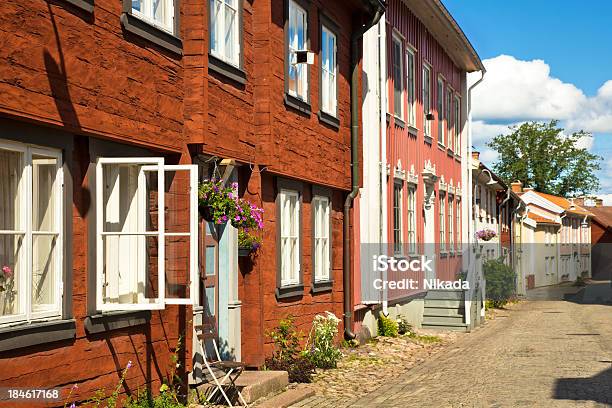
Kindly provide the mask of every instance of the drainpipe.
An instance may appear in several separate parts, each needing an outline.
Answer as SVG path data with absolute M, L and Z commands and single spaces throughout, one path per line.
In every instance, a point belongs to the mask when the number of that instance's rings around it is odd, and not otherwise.
M 475 228 L 475 222 L 473 190 L 472 167 L 472 154 L 473 150 L 472 145 L 472 100 L 471 102 L 472 90 L 483 81 L 485 73 L 484 68 L 482 69 L 480 79 L 469 87 L 467 93 L 467 103 L 468 117 L 467 123 L 468 127 L 467 138 L 467 149 L 468 153 L 467 158 L 467 186 L 464 187 L 466 192 L 467 201 L 470 203 L 468 216 L 472 218 L 467 223 L 467 241 L 468 252 L 467 250 L 468 259 L 466 263 L 467 267 L 466 273 L 469 273 L 470 268 L 475 259 L 475 254 L 471 254 L 471 243 L 474 238 L 474 231 L 470 231 L 471 227 Z M 471 320 L 471 303 L 469 298 L 465 300 L 465 320 L 469 327 L 475 324 Z
M 359 40 L 368 29 L 377 24 L 384 12 L 384 4 L 380 3 L 373 18 L 352 34 L 351 43 L 351 133 L 351 166 L 352 188 L 351 192 L 347 196 L 344 205 L 343 228 L 344 232 L 343 249 L 343 265 L 344 313 L 343 317 L 344 325 L 344 337 L 349 340 L 353 339 L 357 336 L 352 330 L 352 315 L 353 309 L 351 283 L 351 270 L 350 263 L 351 259 L 350 224 L 350 212 L 353 202 L 359 191 L 359 154 L 358 150 L 359 132 L 359 70 Z

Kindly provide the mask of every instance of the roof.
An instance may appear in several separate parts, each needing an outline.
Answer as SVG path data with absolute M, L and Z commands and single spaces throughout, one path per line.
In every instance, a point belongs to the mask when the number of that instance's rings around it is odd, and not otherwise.
M 531 219 L 535 221 L 540 224 L 542 224 L 560 225 L 559 223 L 555 221 L 550 219 L 530 212 L 530 213 L 527 214 L 527 218 Z
M 566 198 L 549 194 L 540 192 L 533 190 L 533 192 L 565 210 L 568 214 L 569 213 L 585 216 L 592 216 L 593 214 L 584 208 L 574 203 L 574 204 L 568 199 Z
M 441 0 L 403 0 L 406 5 L 410 7 L 411 11 L 426 25 L 429 31 L 446 52 L 453 60 L 457 66 L 468 72 L 480 71 L 485 72 L 485 68 L 479 56 L 465 34 L 450 13 L 443 4 Z
M 593 215 L 595 220 L 600 224 L 608 228 L 612 227 L 612 206 L 601 206 L 599 207 L 590 207 L 589 210 Z

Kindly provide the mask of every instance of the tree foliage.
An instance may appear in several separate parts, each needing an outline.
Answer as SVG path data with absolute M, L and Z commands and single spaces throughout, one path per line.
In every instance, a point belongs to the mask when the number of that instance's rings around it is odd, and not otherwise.
M 600 167 L 599 162 L 602 158 L 589 152 L 586 148 L 578 147 L 578 140 L 585 138 L 591 138 L 592 134 L 582 131 L 576 132 L 569 135 L 564 134 L 562 128 L 557 127 L 558 122 L 553 120 L 548 123 L 528 122 L 518 126 L 510 126 L 512 133 L 505 135 L 499 135 L 492 139 L 487 145 L 498 152 L 499 158 L 493 167 L 496 173 L 508 183 L 519 180 L 526 186 L 532 187 L 541 192 L 562 196 L 568 196 L 595 192 L 599 187 L 599 181 L 595 173 Z

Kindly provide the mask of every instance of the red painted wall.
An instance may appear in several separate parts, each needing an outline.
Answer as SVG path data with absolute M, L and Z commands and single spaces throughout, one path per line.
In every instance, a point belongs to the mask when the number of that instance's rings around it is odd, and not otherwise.
M 416 132 L 409 131 L 408 126 L 401 127 L 396 121 L 393 114 L 387 116 L 387 159 L 391 167 L 388 186 L 388 242 L 393 242 L 393 169 L 401 159 L 402 168 L 409 171 L 412 165 L 419 176 L 416 200 L 417 243 L 424 243 L 424 218 L 423 214 L 424 190 L 423 180 L 420 176 L 426 161 L 430 161 L 435 166 L 438 177 L 444 176 L 445 183 L 452 181 L 454 187 L 461 181 L 461 158 L 448 153 L 446 149 L 438 145 L 437 79 L 440 74 L 445 78 L 445 95 L 448 83 L 460 95 L 465 79 L 465 73 L 458 68 L 440 45 L 428 31 L 426 27 L 401 0 L 389 0 L 386 14 L 387 22 L 387 60 L 388 74 L 387 79 L 389 99 L 388 112 L 394 112 L 393 89 L 393 52 L 392 33 L 397 31 L 403 38 L 403 75 L 406 76 L 406 63 L 405 50 L 407 46 L 415 50 L 415 89 L 416 111 Z M 424 61 L 431 65 L 431 107 L 436 119 L 431 122 L 433 143 L 426 142 L 424 137 L 422 81 L 422 71 Z M 454 279 L 461 264 L 461 256 L 450 255 L 445 258 L 439 258 L 436 267 L 436 277 L 442 279 Z M 435 192 L 436 200 L 434 208 L 435 219 L 434 234 L 437 243 L 439 239 L 439 211 L 438 202 L 439 192 L 438 187 L 439 183 L 435 183 Z M 407 223 L 404 217 L 404 242 L 407 241 Z M 454 231 L 460 230 L 461 226 L 456 224 L 456 215 L 453 220 Z M 408 105 L 407 92 L 403 92 L 404 106 Z M 407 209 L 407 201 L 405 192 L 403 208 Z M 448 225 L 446 229 L 448 242 Z

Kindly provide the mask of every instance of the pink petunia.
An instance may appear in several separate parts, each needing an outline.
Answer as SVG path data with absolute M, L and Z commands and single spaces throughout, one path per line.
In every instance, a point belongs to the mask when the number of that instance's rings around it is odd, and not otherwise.
M 8 266 L 4 266 L 3 265 L 2 270 L 6 278 L 12 277 L 13 273 L 12 269 Z

